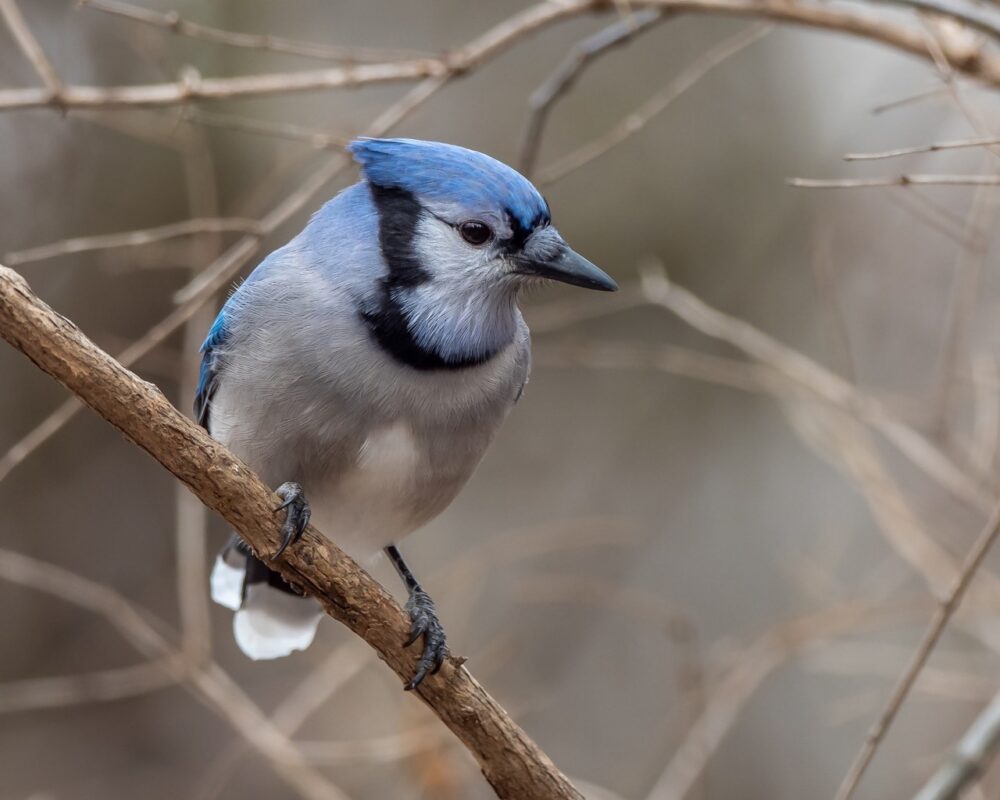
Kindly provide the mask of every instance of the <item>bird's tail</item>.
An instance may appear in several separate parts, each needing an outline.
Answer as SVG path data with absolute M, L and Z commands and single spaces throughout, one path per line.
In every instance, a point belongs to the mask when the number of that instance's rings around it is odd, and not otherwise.
M 248 657 L 255 660 L 279 658 L 309 646 L 314 638 L 322 613 L 315 601 L 302 596 L 276 573 L 254 556 L 238 536 L 234 535 L 217 557 L 210 579 L 211 595 L 215 602 L 235 611 L 233 629 L 237 644 Z

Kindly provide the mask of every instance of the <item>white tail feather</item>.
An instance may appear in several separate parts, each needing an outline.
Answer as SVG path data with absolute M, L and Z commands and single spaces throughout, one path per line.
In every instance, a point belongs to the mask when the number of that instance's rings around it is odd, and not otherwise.
M 222 554 L 218 554 L 210 578 L 210 591 L 212 600 L 225 607 L 235 611 L 239 610 L 242 603 L 242 589 L 245 576 L 245 557 L 240 557 L 241 567 L 235 567 L 226 562 Z
M 323 614 L 314 601 L 290 594 L 265 583 L 248 585 L 243 607 L 235 613 L 233 626 L 236 642 L 245 655 L 254 660 L 272 659 L 287 656 L 293 651 L 306 649 L 313 640 L 320 620 Z

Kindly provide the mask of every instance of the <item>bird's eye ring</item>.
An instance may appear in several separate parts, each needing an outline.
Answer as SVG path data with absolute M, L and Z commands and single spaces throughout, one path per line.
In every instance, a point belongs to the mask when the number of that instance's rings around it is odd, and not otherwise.
M 470 244 L 476 246 L 480 246 L 485 244 L 492 238 L 493 233 L 489 226 L 480 220 L 471 220 L 463 222 L 459 226 L 459 231 L 464 240 Z

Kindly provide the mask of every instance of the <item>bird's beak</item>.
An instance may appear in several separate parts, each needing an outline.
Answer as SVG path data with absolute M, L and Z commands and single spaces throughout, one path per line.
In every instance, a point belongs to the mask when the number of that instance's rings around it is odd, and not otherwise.
M 553 255 L 540 258 L 521 258 L 517 271 L 521 274 L 536 276 L 590 289 L 602 291 L 617 291 L 619 287 L 613 279 L 591 262 L 574 251 L 559 238 L 559 244 Z

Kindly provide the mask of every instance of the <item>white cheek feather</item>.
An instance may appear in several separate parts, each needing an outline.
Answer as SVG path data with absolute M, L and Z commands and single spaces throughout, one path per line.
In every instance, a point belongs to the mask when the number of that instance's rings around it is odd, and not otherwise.
M 417 287 L 404 299 L 412 333 L 421 345 L 442 355 L 463 357 L 496 352 L 511 341 L 516 325 L 515 302 L 517 289 L 509 280 L 508 264 L 490 244 L 478 247 L 465 243 L 451 226 L 427 214 L 419 223 L 413 245 L 421 265 L 430 274 L 431 280 Z

